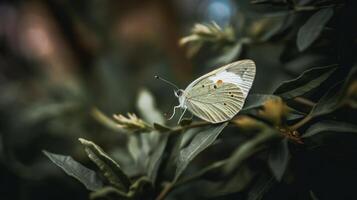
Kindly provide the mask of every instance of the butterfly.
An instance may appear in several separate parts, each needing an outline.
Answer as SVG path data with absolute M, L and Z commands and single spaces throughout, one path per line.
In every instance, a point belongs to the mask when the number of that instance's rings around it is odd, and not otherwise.
M 196 116 L 206 121 L 213 123 L 218 123 L 227 121 L 233 118 L 242 108 L 253 83 L 256 72 L 256 66 L 253 60 L 246 59 L 238 61 L 225 65 L 198 78 L 191 83 L 183 90 L 171 83 L 161 78 L 156 76 L 156 78 L 160 79 L 176 87 L 175 94 L 179 101 L 179 105 L 175 106 L 173 114 L 169 119 L 172 119 L 177 109 L 181 108 L 183 111 L 178 122 L 179 123 L 187 110 Z

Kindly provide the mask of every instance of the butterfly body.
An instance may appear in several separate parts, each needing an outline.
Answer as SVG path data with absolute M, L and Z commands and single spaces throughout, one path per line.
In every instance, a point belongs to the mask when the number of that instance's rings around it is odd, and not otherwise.
M 196 116 L 206 121 L 213 123 L 220 123 L 231 119 L 242 109 L 245 100 L 254 80 L 256 70 L 255 67 L 255 63 L 251 60 L 241 60 L 224 66 L 217 69 L 200 77 L 187 86 L 185 90 L 177 90 L 175 93 L 179 100 L 179 105 L 174 108 L 183 108 L 184 110 L 179 122 L 187 109 Z

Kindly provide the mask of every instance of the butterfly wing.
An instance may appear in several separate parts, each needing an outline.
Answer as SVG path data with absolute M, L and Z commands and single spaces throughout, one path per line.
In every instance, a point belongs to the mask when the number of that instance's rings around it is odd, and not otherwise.
M 255 74 L 255 65 L 253 61 L 249 60 L 242 60 L 229 64 L 202 76 L 193 82 L 186 88 L 184 93 L 186 97 L 185 105 L 187 106 L 188 110 L 197 116 L 205 120 L 213 123 L 217 123 L 229 120 L 239 112 L 243 106 L 246 96 L 247 96 L 253 82 Z
M 194 97 L 187 97 L 186 104 L 188 110 L 198 117 L 202 119 L 213 123 L 217 123 L 226 121 L 234 117 L 241 109 L 243 105 L 245 99 L 243 93 L 241 89 L 235 85 L 231 83 L 223 83 L 215 89 L 211 84 L 204 87 L 208 89 L 200 88 L 197 92 Z

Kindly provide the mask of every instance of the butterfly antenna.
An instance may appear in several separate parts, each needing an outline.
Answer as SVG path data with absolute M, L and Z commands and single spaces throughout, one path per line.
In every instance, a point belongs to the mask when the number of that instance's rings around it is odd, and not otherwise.
M 155 79 L 158 79 L 170 85 L 176 89 L 177 90 L 179 90 L 178 86 L 169 81 L 162 78 L 158 76 L 155 76 Z

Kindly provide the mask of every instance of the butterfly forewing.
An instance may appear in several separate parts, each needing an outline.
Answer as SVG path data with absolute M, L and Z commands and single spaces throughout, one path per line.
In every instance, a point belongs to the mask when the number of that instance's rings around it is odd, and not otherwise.
M 239 84 L 239 86 L 243 91 L 245 97 L 247 96 L 250 89 L 254 80 L 256 71 L 255 63 L 251 60 L 241 60 L 243 61 L 238 61 L 234 63 L 230 64 L 229 63 L 226 67 L 227 72 L 231 72 L 240 76 L 242 80 L 241 84 Z
M 190 84 L 185 90 L 186 102 L 185 104 L 190 112 L 205 120 L 213 123 L 217 123 L 229 120 L 239 112 L 243 106 L 246 97 L 251 87 L 255 74 L 255 65 L 253 61 L 249 60 L 243 60 L 229 64 L 211 72 L 199 78 Z

